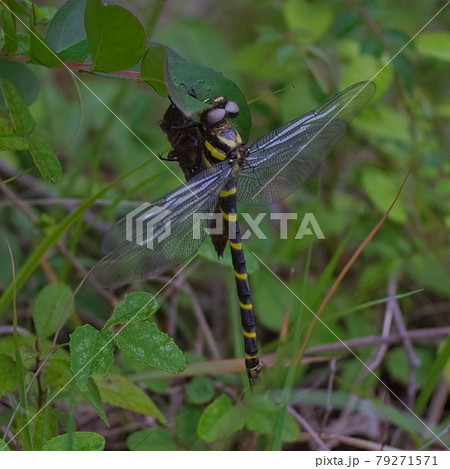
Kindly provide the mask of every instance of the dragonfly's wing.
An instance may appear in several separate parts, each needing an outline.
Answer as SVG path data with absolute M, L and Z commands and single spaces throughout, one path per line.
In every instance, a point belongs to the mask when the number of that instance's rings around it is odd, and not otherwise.
M 194 217 L 194 214 L 209 214 L 215 210 L 219 193 L 231 172 L 231 165 L 227 162 L 211 166 L 182 186 L 150 204 L 144 204 L 114 224 L 102 244 L 106 256 L 95 265 L 89 274 L 88 284 L 95 288 L 102 287 L 107 288 L 126 284 L 136 280 L 156 276 L 181 263 L 197 251 L 205 236 L 205 229 L 208 225 L 208 220 L 201 216 Z
M 371 81 L 358 83 L 346 89 L 323 104 L 318 108 L 270 132 L 254 143 L 250 148 L 249 155 L 246 159 L 246 165 L 239 174 L 237 186 L 239 201 L 249 204 L 271 204 L 284 198 L 301 185 L 318 165 L 322 159 L 330 153 L 333 147 L 344 133 L 349 123 L 371 99 L 377 89 Z

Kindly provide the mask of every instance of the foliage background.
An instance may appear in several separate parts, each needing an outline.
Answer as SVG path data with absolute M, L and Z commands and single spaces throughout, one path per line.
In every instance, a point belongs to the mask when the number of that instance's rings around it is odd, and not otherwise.
M 341 269 L 386 211 L 410 170 L 408 181 L 389 217 L 355 263 L 322 314 L 322 319 L 344 342 L 381 334 L 393 310 L 401 312 L 406 330 L 417 331 L 412 350 L 399 340 L 384 351 L 375 372 L 438 434 L 448 424 L 449 284 L 450 167 L 448 159 L 450 104 L 448 79 L 450 40 L 448 7 L 413 40 L 409 41 L 445 3 L 441 1 L 243 1 L 134 1 L 122 4 L 137 16 L 150 39 L 165 44 L 189 61 L 216 69 L 235 81 L 250 103 L 253 125 L 250 142 L 279 125 L 307 111 L 349 84 L 374 77 L 379 92 L 331 157 L 301 189 L 272 210 L 314 214 L 327 239 L 294 240 L 299 224 L 290 225 L 288 240 L 278 241 L 276 224 L 261 224 L 268 240 L 249 239 L 246 245 L 263 355 L 279 352 L 277 360 L 267 356 L 269 390 L 245 402 L 240 399 L 241 375 L 226 373 L 224 358 L 243 354 L 230 267 L 216 263 L 207 240 L 190 272 L 157 300 L 162 304 L 156 320 L 188 355 L 188 362 L 205 361 L 197 376 L 159 379 L 144 365 L 119 354 L 113 368 L 122 397 L 93 399 L 71 386 L 46 408 L 46 420 L 35 419 L 27 437 L 19 437 L 17 447 L 39 448 L 57 434 L 89 429 L 105 435 L 108 448 L 131 448 L 156 449 L 281 447 L 283 441 L 293 449 L 322 448 L 310 434 L 342 432 L 329 447 L 376 449 L 382 444 L 417 449 L 433 438 L 416 418 L 398 424 L 398 412 L 410 413 L 348 353 L 328 350 L 290 375 L 282 365 L 285 358 L 295 356 L 313 317 L 286 288 L 249 253 L 253 251 L 315 312 Z M 50 247 L 40 265 L 17 290 L 13 301 L 2 302 L 2 337 L 0 341 L 0 372 L 3 376 L 1 428 L 9 428 L 5 441 L 22 427 L 23 420 L 10 414 L 30 378 L 49 348 L 37 324 L 38 298 L 49 284 L 67 284 L 72 291 L 99 256 L 99 241 L 109 225 L 129 208 L 128 200 L 151 201 L 180 184 L 111 113 L 111 109 L 156 155 L 168 152 L 168 144 L 157 125 L 169 102 L 144 83 L 117 79 L 112 72 L 99 76 L 80 72 L 81 78 L 108 107 L 110 111 L 62 67 L 28 64 L 19 47 L 10 53 L 3 35 L 3 58 L 22 67 L 14 77 L 35 122 L 35 132 L 51 144 L 62 164 L 62 178 L 55 185 L 44 180 L 24 151 L 1 151 L 2 199 L 0 206 L 0 285 L 4 293 L 12 280 L 11 256 L 17 272 L 29 260 L 41 239 L 71 211 L 114 180 L 147 162 L 146 166 L 117 183 Z M 57 338 L 60 346 L 29 391 L 27 410 L 35 413 L 72 375 L 65 345 L 76 326 L 88 323 L 101 330 L 117 299 L 81 290 L 77 295 L 71 316 Z M 44 37 L 49 22 L 62 2 L 34 2 L 36 28 Z M 144 400 L 123 410 L 123 397 L 132 394 L 121 379 L 138 384 L 153 401 L 151 410 L 143 411 Z M 308 347 L 337 341 L 326 327 L 315 325 Z M 267 421 L 277 420 L 277 434 L 270 434 L 256 418 L 262 406 L 269 410 Z M 366 364 L 381 354 L 381 346 L 355 348 Z M 245 403 L 247 424 L 232 429 L 233 413 Z M 20 346 L 11 343 L 12 303 L 18 318 Z M 197 322 L 204 315 L 216 346 L 209 345 Z M 360 405 L 349 417 L 342 410 L 354 392 Z M 44 323 L 61 314 L 61 306 L 44 307 Z M 20 6 L 19 15 L 29 24 L 29 2 L 6 2 Z M 106 386 L 97 375 L 93 375 L 97 391 Z M 21 368 L 16 355 L 19 348 L 26 354 Z M 156 293 L 160 282 L 140 287 Z M 203 412 L 208 404 L 223 420 Z M 107 407 L 95 409 L 103 421 L 91 410 L 94 401 Z M 109 433 L 108 426 L 121 428 L 114 438 Z M 209 360 L 219 361 L 210 377 Z M 2 60 L 0 77 L 10 73 Z M 26 38 L 27 30 L 17 22 L 17 30 Z M 386 336 L 400 328 L 398 324 L 383 332 Z M 3 9 L 2 24 L 5 30 L 8 18 Z M 370 401 L 373 412 L 360 409 Z M 313 427 L 306 430 L 302 415 Z M 367 430 L 369 420 L 378 430 Z M 334 412 L 325 406 L 332 399 Z M 395 60 L 389 61 L 408 42 Z M 102 447 L 95 439 L 92 448 Z

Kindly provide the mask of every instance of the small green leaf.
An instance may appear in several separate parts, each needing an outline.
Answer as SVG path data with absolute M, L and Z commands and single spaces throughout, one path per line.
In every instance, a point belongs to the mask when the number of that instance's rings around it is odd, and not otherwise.
M 145 319 L 151 316 L 154 312 L 158 310 L 159 305 L 154 296 L 147 292 L 133 292 L 126 295 L 124 299 L 115 307 L 113 315 L 105 324 L 104 329 L 114 325 L 126 323 L 132 321 L 137 321 Z
M 420 54 L 425 55 L 425 56 L 448 62 L 450 61 L 450 33 L 446 31 L 437 31 L 433 32 L 421 33 L 414 42 Z
M 35 7 L 33 4 L 32 13 L 30 17 L 30 44 L 29 53 L 30 57 L 29 62 L 39 64 L 49 67 L 57 67 L 62 65 L 62 61 L 58 56 L 45 41 L 45 40 L 34 25 L 35 19 Z
M 213 442 L 227 437 L 242 429 L 245 423 L 244 414 L 241 409 L 234 407 L 230 398 L 227 395 L 223 394 L 208 406 L 203 413 L 199 422 L 197 432 L 200 438 L 207 442 Z
M 15 18 L 11 12 L 8 8 L 3 8 L 1 13 L 2 23 L 4 34 L 4 38 L 3 53 L 8 54 L 14 54 L 17 49 L 17 39 L 15 22 Z
M 127 446 L 132 451 L 176 451 L 180 449 L 173 440 L 173 437 L 170 431 L 164 428 L 145 428 L 129 435 L 127 439 Z
M 57 434 L 57 429 L 58 425 L 55 408 L 51 406 L 44 406 L 41 412 L 36 412 L 35 417 L 31 423 L 32 428 L 33 446 L 34 450 L 41 450 L 41 449 L 45 443 Z
M 178 441 L 182 442 L 182 446 L 183 448 L 192 450 L 201 449 L 200 444 L 202 444 L 197 437 L 197 429 L 200 418 L 203 411 L 200 406 L 186 404 L 181 407 L 176 420 L 175 425 L 176 436 Z
M 109 422 L 104 408 L 102 399 L 98 388 L 91 376 L 89 382 L 88 390 L 82 394 L 97 413 L 106 425 L 109 426 Z
M 302 33 L 302 39 L 307 41 L 314 42 L 324 34 L 332 24 L 333 16 L 333 10 L 329 5 L 323 2 L 313 2 L 305 0 L 289 0 L 284 3 L 283 9 L 284 17 L 289 29 Z
M 87 391 L 89 378 L 94 373 L 106 375 L 108 372 L 113 362 L 114 345 L 111 339 L 111 333 L 105 329 L 100 331 L 88 324 L 76 328 L 70 336 L 70 350 L 71 368 L 75 378 L 78 388 L 83 392 Z
M 415 283 L 421 287 L 441 295 L 446 298 L 450 298 L 450 291 L 448 287 L 450 284 L 450 275 L 443 260 L 448 258 L 448 251 L 437 252 L 427 252 L 415 255 L 409 258 L 408 259 L 405 266 L 409 274 L 413 279 Z
M 84 23 L 84 13 L 86 4 L 86 0 L 72 0 L 63 4 L 58 10 L 52 19 L 48 27 L 46 34 L 47 43 L 57 52 L 62 60 L 75 62 L 83 62 L 89 55 L 89 51 Z
M 91 432 L 76 432 L 69 434 L 65 434 L 57 436 L 46 442 L 42 448 L 43 451 L 102 451 L 105 446 L 105 440 L 103 436 L 97 433 Z
M 92 378 L 98 389 L 101 397 L 103 401 L 115 406 L 126 409 L 156 418 L 162 423 L 166 422 L 165 418 L 154 403 L 143 390 L 127 379 L 117 374 L 109 373 L 107 377 L 93 376 Z
M 144 29 L 138 19 L 127 10 L 115 5 L 105 5 L 99 0 L 87 0 L 85 12 L 85 25 L 88 43 L 92 59 L 92 69 L 101 72 L 109 72 L 126 69 L 136 64 L 144 54 L 146 38 Z
M 17 367 L 15 362 L 9 357 L 4 355 L 0 355 L 0 396 L 3 396 L 17 388 L 19 384 L 18 381 Z
M 41 338 L 45 338 L 51 336 L 58 328 L 65 324 L 74 311 L 74 302 L 72 297 L 72 290 L 67 284 L 61 283 L 47 285 L 39 292 L 34 303 L 33 319 L 35 326 L 37 335 Z
M 28 140 L 29 144 L 29 152 L 34 162 L 44 179 L 52 183 L 56 183 L 61 179 L 62 173 L 62 168 L 58 158 L 48 141 L 40 137 L 34 136 L 30 136 Z
M 173 340 L 166 334 L 160 331 L 154 323 L 144 322 L 129 324 L 121 330 L 119 334 L 114 337 L 114 341 L 121 351 L 128 356 L 144 363 L 150 366 L 169 373 L 180 373 L 186 368 L 186 361 L 182 353 Z
M 167 96 L 167 90 L 164 77 L 164 66 L 166 59 L 166 52 L 164 47 L 152 45 L 146 51 L 142 60 L 140 71 L 140 81 L 143 81 L 149 84 L 160 96 Z
M 248 404 L 245 410 L 245 421 L 246 427 L 250 430 L 273 437 L 277 427 L 274 423 L 277 421 L 279 411 L 283 411 L 278 404 L 271 400 L 266 396 L 255 396 Z M 284 442 L 294 442 L 298 437 L 300 432 L 298 424 L 290 414 L 286 414 L 281 439 Z
M 32 132 L 35 124 L 33 119 L 29 111 L 17 89 L 9 80 L 2 78 L 0 80 L 0 85 L 4 100 L 12 123 L 16 134 L 20 136 L 25 136 Z
M 186 390 L 187 394 L 188 401 L 193 404 L 202 404 L 209 401 L 213 398 L 214 394 L 214 383 L 209 377 L 205 376 L 197 376 L 192 379 L 188 385 Z
M 397 180 L 390 175 L 387 175 L 381 171 L 375 168 L 368 168 L 363 175 L 362 181 L 364 189 L 366 193 L 376 207 L 383 213 L 388 209 L 395 197 L 402 182 Z M 407 219 L 407 214 L 405 205 L 402 198 L 398 198 L 389 215 L 389 219 L 390 219 L 398 223 L 405 223 Z
M 0 451 L 9 451 L 11 450 L 4 439 L 0 438 Z

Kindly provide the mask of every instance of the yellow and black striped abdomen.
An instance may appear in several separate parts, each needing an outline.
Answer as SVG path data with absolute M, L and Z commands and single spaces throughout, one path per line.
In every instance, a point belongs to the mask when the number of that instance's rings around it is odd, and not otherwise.
M 254 313 L 249 282 L 246 265 L 245 257 L 243 252 L 239 225 L 237 219 L 236 187 L 231 186 L 221 191 L 219 204 L 224 220 L 228 227 L 228 243 L 230 247 L 238 296 L 242 327 L 243 331 L 245 355 L 245 361 L 247 373 L 251 382 L 255 381 L 259 375 L 261 366 L 259 362 Z

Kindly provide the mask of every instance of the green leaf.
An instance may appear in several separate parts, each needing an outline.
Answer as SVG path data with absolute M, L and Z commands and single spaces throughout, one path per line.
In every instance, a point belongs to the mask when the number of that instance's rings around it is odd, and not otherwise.
M 0 151 L 5 151 L 26 150 L 29 146 L 28 141 L 26 138 L 13 134 L 9 136 L 0 136 Z
M 214 394 L 214 383 L 209 377 L 205 376 L 196 376 L 191 380 L 186 389 L 188 402 L 195 404 L 201 404 L 205 403 L 209 401 L 213 398 Z
M 386 211 L 394 199 L 402 182 L 391 175 L 387 175 L 377 168 L 369 168 L 364 171 L 362 182 L 365 191 L 368 196 L 374 205 L 383 213 Z M 388 218 L 398 223 L 405 223 L 408 217 L 405 205 L 403 199 L 399 197 L 391 211 Z
M 39 89 L 39 82 L 36 76 L 28 65 L 22 63 L 0 58 L 0 77 L 8 79 L 17 89 L 24 102 L 28 106 L 36 100 Z
M 145 428 L 129 435 L 127 439 L 127 446 L 132 451 L 176 451 L 180 449 L 173 440 L 171 432 L 164 428 Z
M 97 413 L 106 425 L 109 426 L 109 422 L 103 404 L 102 398 L 98 388 L 91 376 L 89 382 L 88 390 L 82 394 Z
M 110 373 L 107 377 L 93 376 L 92 378 L 98 389 L 101 397 L 103 401 L 115 406 L 126 409 L 156 418 L 162 423 L 166 422 L 164 417 L 157 407 L 144 391 L 126 378 L 114 373 Z
M 417 398 L 413 409 L 416 414 L 421 414 L 425 406 L 430 398 L 436 390 L 437 387 L 440 380 L 445 380 L 448 384 L 450 380 L 450 336 L 448 336 L 444 343 L 440 347 L 438 353 L 432 364 L 429 365 L 426 374 L 424 385 L 418 397 Z
M 40 33 L 34 26 L 35 8 L 33 4 L 32 13 L 30 17 L 30 44 L 29 53 L 30 57 L 29 62 L 39 64 L 49 67 L 57 67 L 62 65 L 62 61 L 58 56 L 45 41 L 45 40 Z
M 166 334 L 160 331 L 154 323 L 141 322 L 129 324 L 121 330 L 119 334 L 114 337 L 114 341 L 121 351 L 128 356 L 144 363 L 150 366 L 169 373 L 180 373 L 186 368 L 186 361 L 182 353 L 173 340 Z
M 35 417 L 31 423 L 32 428 L 33 448 L 40 451 L 44 444 L 53 437 L 57 432 L 58 425 L 55 408 L 51 406 L 44 406 L 41 412 L 36 412 Z
M 52 183 L 57 183 L 61 179 L 62 173 L 62 168 L 58 158 L 48 141 L 43 138 L 35 136 L 30 136 L 28 140 L 29 144 L 29 152 L 34 162 L 44 179 Z
M 15 133 L 21 136 L 29 135 L 34 128 L 35 123 L 29 111 L 17 89 L 8 79 L 2 78 L 0 81 L 0 85 L 3 96 Z
M 58 328 L 65 324 L 74 311 L 74 302 L 72 297 L 72 290 L 67 284 L 61 283 L 47 285 L 39 292 L 34 303 L 33 319 L 35 326 L 37 335 L 41 338 L 45 338 L 51 336 Z
M 236 102 L 239 106 L 240 112 L 237 118 L 232 120 L 241 133 L 245 142 L 248 139 L 251 127 L 251 119 L 250 112 L 245 97 L 233 81 L 227 78 L 221 73 L 213 69 L 200 65 L 187 62 L 169 60 L 165 72 L 166 85 L 170 96 L 175 105 L 184 112 L 185 115 L 196 118 L 195 114 L 207 107 L 204 101 L 218 96 L 224 96 L 228 99 Z M 191 96 L 195 95 L 196 99 Z
M 12 391 L 18 387 L 18 376 L 16 364 L 13 359 L 9 357 L 4 355 L 0 355 L 0 396 L 3 396 L 8 393 Z
M 196 450 L 202 449 L 201 445 L 204 445 L 199 440 L 197 436 L 197 428 L 202 412 L 202 408 L 198 406 L 185 404 L 180 409 L 175 424 L 175 428 L 177 441 L 182 442 L 183 449 Z
M 450 298 L 450 292 L 448 287 L 450 284 L 450 275 L 447 268 L 446 269 L 445 261 L 448 257 L 448 252 L 445 251 L 441 253 L 427 253 L 415 255 L 407 260 L 406 267 L 409 274 L 413 279 L 416 284 L 422 287 L 441 295 L 446 298 Z
M 436 31 L 434 32 L 427 32 L 420 34 L 414 42 L 417 49 L 422 55 L 444 61 L 449 62 L 450 60 L 450 33 L 446 31 Z
M 3 54 L 14 54 L 17 49 L 17 39 L 15 22 L 15 18 L 11 12 L 8 8 L 3 8 L 1 13 L 3 32 L 4 30 L 4 37 Z
M 284 412 L 279 405 L 272 401 L 266 396 L 254 396 L 247 404 L 245 411 L 246 419 L 245 417 L 246 427 L 250 430 L 273 437 L 277 427 L 274 423 L 277 420 L 279 412 Z M 300 432 L 298 424 L 290 414 L 285 415 L 286 419 L 283 428 L 281 439 L 284 442 L 292 442 L 297 440 Z
M 127 323 L 131 321 L 137 321 L 145 319 L 151 316 L 154 312 L 158 310 L 159 305 L 155 298 L 155 296 L 147 292 L 133 292 L 126 295 L 124 299 L 115 307 L 113 315 L 105 324 L 104 328 L 106 328 L 119 324 Z
M 232 121 L 240 131 L 245 141 L 249 138 L 251 127 L 251 116 L 246 100 L 239 88 L 232 81 L 216 70 L 193 63 L 189 63 L 169 48 L 158 44 L 153 44 L 148 50 L 142 63 L 140 80 L 148 83 L 160 94 L 164 95 L 168 93 L 173 103 L 186 115 L 191 117 L 194 121 L 198 121 L 198 113 L 210 106 L 204 101 L 219 96 L 224 96 L 238 104 L 240 111 L 239 116 Z M 160 81 L 164 79 L 165 87 Z
M 83 62 L 89 55 L 89 51 L 84 23 L 84 13 L 86 4 L 86 0 L 71 0 L 62 5 L 58 10 L 52 19 L 48 27 L 46 34 L 47 43 L 57 52 L 62 60 L 76 62 Z
M 105 329 L 100 331 L 88 324 L 76 328 L 70 336 L 70 350 L 71 368 L 75 378 L 78 388 L 83 392 L 87 391 L 89 378 L 94 373 L 106 375 L 108 372 L 113 362 L 114 345 L 111 339 L 111 333 Z
M 144 53 L 146 39 L 144 30 L 137 18 L 124 8 L 114 5 L 105 5 L 99 0 L 87 0 L 84 19 L 88 43 L 92 59 L 92 69 L 101 72 L 109 72 L 126 69 L 136 64 L 141 58 Z
M 313 2 L 305 0 L 288 0 L 283 6 L 284 18 L 290 30 L 302 32 L 302 39 L 311 42 L 315 42 L 328 30 L 332 23 L 333 17 L 333 11 L 329 5 L 323 2 Z
M 408 361 L 404 348 L 400 347 L 396 347 L 388 351 L 384 365 L 393 380 L 403 385 L 409 385 L 410 373 Z M 416 373 L 418 388 L 420 389 L 427 383 L 427 379 L 434 362 L 435 357 L 433 352 L 430 350 L 415 346 L 415 355 L 419 358 L 420 364 Z
M 0 451 L 9 451 L 11 450 L 4 439 L 0 438 Z
M 103 436 L 94 432 L 74 432 L 74 433 L 59 435 L 46 442 L 42 448 L 43 451 L 102 451 L 105 446 L 105 440 Z
M 164 66 L 166 58 L 166 51 L 164 47 L 152 45 L 146 51 L 142 60 L 140 71 L 140 81 L 146 82 L 148 84 L 161 96 L 167 96 L 167 89 L 164 76 Z
M 230 398 L 227 395 L 223 394 L 207 407 L 203 413 L 200 419 L 197 431 L 200 438 L 207 442 L 213 442 L 227 437 L 242 429 L 245 423 L 244 414 L 241 409 L 234 407 Z

